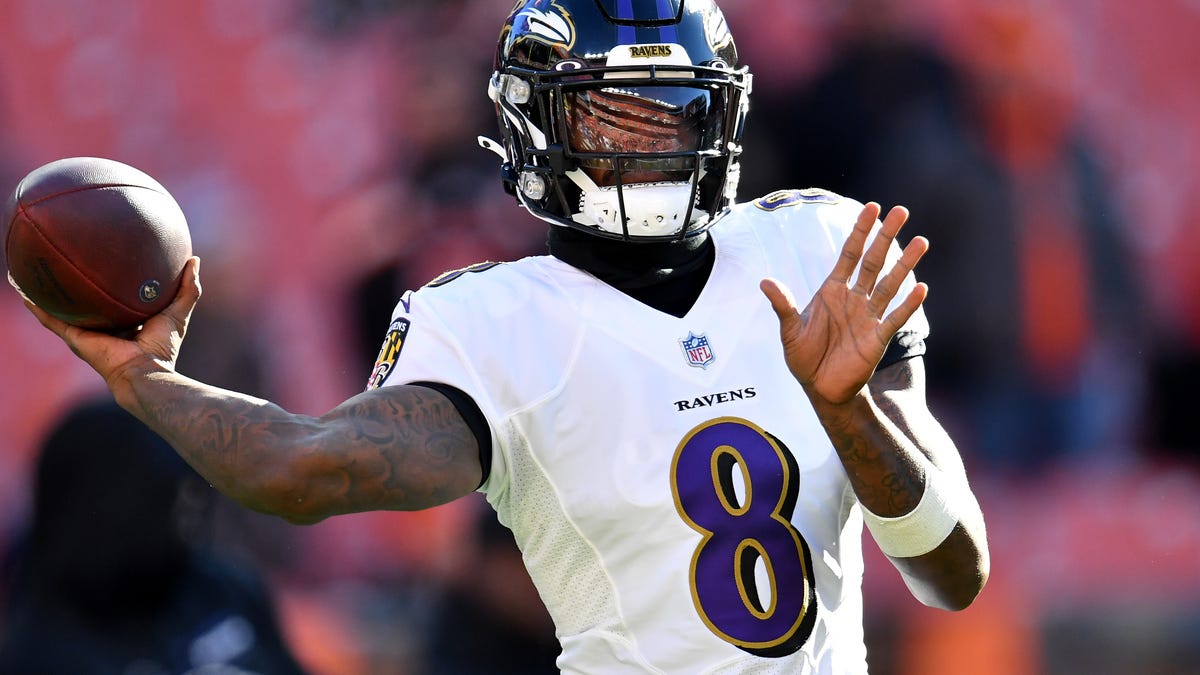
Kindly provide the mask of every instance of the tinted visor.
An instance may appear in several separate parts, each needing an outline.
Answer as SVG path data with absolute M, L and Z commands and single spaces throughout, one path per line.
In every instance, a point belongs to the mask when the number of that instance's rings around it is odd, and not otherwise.
M 570 89 L 563 92 L 567 150 L 591 173 L 616 171 L 618 157 L 623 182 L 648 182 L 660 180 L 684 180 L 698 165 L 697 152 L 720 150 L 724 133 L 724 94 L 721 90 L 690 86 L 650 85 L 623 85 L 618 81 L 599 86 L 594 82 L 590 88 Z M 624 176 L 625 172 L 632 172 L 663 175 Z M 612 184 L 611 180 L 596 179 L 602 184 Z

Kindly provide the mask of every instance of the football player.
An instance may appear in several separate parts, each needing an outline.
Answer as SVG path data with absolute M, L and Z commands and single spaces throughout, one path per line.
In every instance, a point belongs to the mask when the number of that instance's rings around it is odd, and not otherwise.
M 927 290 L 911 273 L 929 244 L 918 236 L 902 249 L 894 241 L 908 214 L 817 190 L 793 190 L 735 204 L 741 138 L 752 83 L 722 15 L 711 0 L 524 0 L 504 22 L 488 91 L 496 109 L 502 140 L 480 142 L 501 156 L 503 180 L 523 208 L 549 223 L 549 255 L 475 266 L 446 275 L 400 298 L 366 391 L 318 418 L 292 414 L 269 402 L 210 387 L 174 372 L 174 360 L 199 291 L 198 260 L 192 260 L 177 301 L 130 342 L 70 327 L 34 309 L 40 320 L 102 374 L 119 402 L 172 443 L 213 485 L 247 506 L 301 523 L 365 509 L 424 509 L 480 490 L 513 532 L 561 642 L 560 669 L 577 673 L 865 673 L 861 537 L 864 524 L 920 602 L 954 611 L 970 605 L 988 578 L 989 562 L 983 519 L 955 445 L 925 405 L 922 357 L 928 326 L 921 306 Z

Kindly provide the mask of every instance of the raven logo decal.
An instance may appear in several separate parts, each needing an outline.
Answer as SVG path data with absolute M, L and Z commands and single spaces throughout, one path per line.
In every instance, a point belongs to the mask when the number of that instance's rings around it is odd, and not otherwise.
M 524 21 L 525 36 L 530 39 L 545 43 L 552 46 L 562 46 L 569 50 L 574 46 L 576 35 L 574 23 L 569 13 L 556 3 L 551 3 L 548 9 L 544 10 L 534 7 L 528 7 L 522 10 L 515 18 L 513 24 L 515 29 L 521 27 Z

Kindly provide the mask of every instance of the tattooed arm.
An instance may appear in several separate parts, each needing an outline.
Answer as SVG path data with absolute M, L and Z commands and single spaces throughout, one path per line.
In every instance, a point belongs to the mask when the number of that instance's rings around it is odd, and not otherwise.
M 968 486 L 964 467 L 954 443 L 929 410 L 925 400 L 924 365 L 920 357 L 903 360 L 877 372 L 869 381 L 868 393 L 841 407 L 816 403 L 817 411 L 838 453 L 861 505 L 880 516 L 893 517 L 911 512 L 922 498 L 926 473 L 932 466 L 940 470 L 939 480 L 954 481 L 968 503 L 950 536 L 933 550 L 917 557 L 890 557 L 914 595 L 925 604 L 946 609 L 962 609 L 969 605 L 982 589 L 989 572 L 989 557 L 983 516 Z
M 269 402 L 204 384 L 175 373 L 174 365 L 192 309 L 200 296 L 199 259 L 191 260 L 177 299 L 165 311 L 149 320 L 134 339 L 128 340 L 67 325 L 27 303 L 42 324 L 61 337 L 74 352 L 103 376 L 117 402 L 168 441 L 179 454 L 216 488 L 249 508 L 281 516 L 296 523 L 312 523 L 335 514 L 378 509 L 418 509 L 444 503 L 471 492 L 480 483 L 481 471 L 476 438 L 455 407 L 442 393 L 418 386 L 395 386 L 359 394 L 319 418 L 292 414 Z
M 129 395 L 117 399 L 171 444 L 182 457 L 221 492 L 250 508 L 283 517 L 294 523 L 312 523 L 337 514 L 371 510 L 414 510 L 446 503 L 471 492 L 480 483 L 481 473 L 477 440 L 453 404 L 443 394 L 420 386 L 394 386 L 358 394 L 321 417 L 290 414 L 275 404 L 207 386 L 174 373 L 134 371 L 126 374 Z

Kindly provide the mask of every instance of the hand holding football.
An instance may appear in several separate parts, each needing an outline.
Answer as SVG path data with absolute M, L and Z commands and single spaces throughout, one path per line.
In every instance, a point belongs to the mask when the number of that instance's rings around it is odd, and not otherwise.
M 30 172 L 17 186 L 0 215 L 9 280 L 30 302 L 67 323 L 91 329 L 118 332 L 134 328 L 169 305 L 180 287 L 184 265 L 193 252 L 185 215 L 170 194 L 154 178 L 131 166 L 103 158 L 77 157 L 54 161 Z

